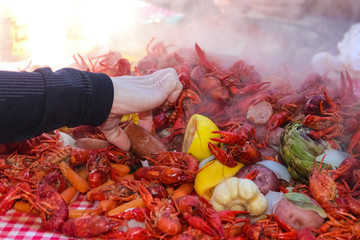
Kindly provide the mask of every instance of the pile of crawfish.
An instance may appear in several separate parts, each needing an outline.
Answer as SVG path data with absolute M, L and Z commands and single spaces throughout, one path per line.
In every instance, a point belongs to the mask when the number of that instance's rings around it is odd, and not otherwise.
M 338 180 L 342 172 L 314 168 L 307 187 L 292 180 L 290 184 L 282 180 L 282 189 L 293 187 L 312 196 L 324 209 L 329 217 L 319 229 L 294 230 L 275 216 L 269 215 L 251 222 L 244 211 L 226 211 L 216 212 L 207 200 L 196 195 L 194 191 L 187 195 L 176 198 L 171 193 L 184 183 L 193 183 L 195 175 L 199 171 L 197 160 L 189 154 L 182 152 L 182 144 L 187 123 L 193 114 L 201 114 L 211 119 L 219 128 L 221 137 L 213 140 L 227 144 L 226 150 L 218 148 L 212 144 L 208 145 L 218 160 L 230 167 L 240 161 L 246 165 L 266 159 L 283 163 L 276 149 L 279 145 L 281 131 L 286 124 L 297 119 L 304 119 L 302 123 L 311 129 L 310 135 L 315 139 L 321 138 L 336 149 L 346 149 L 355 159 L 360 152 L 360 103 L 355 93 L 355 81 L 346 72 L 339 76 L 341 87 L 325 76 L 311 73 L 297 89 L 287 80 L 277 77 L 263 79 L 253 66 L 247 65 L 245 61 L 239 60 L 227 66 L 218 55 L 207 53 L 196 43 L 194 49 L 177 49 L 172 51 L 162 42 L 155 43 L 151 41 L 147 47 L 147 55 L 135 64 L 131 63 L 116 52 L 92 58 L 86 58 L 80 55 L 74 56 L 78 69 L 105 73 L 110 76 L 133 75 L 146 75 L 163 68 L 175 68 L 183 85 L 183 91 L 175 104 L 161 106 L 153 110 L 153 134 L 169 149 L 151 158 L 143 159 L 130 152 L 123 151 L 108 143 L 96 127 L 82 126 L 70 129 L 65 127 L 22 142 L 0 145 L 0 215 L 22 203 L 28 206 L 24 211 L 40 215 L 44 230 L 61 232 L 67 236 L 82 238 L 100 237 L 111 239 L 359 239 L 360 231 L 359 174 L 352 186 Z M 98 208 L 83 212 L 81 216 L 74 216 L 69 209 L 71 202 L 62 196 L 73 187 L 91 202 L 99 201 Z M 72 146 L 64 144 L 61 133 L 66 133 L 79 142 L 90 139 L 100 142 L 102 147 L 87 149 L 80 144 Z M 127 211 L 114 212 L 115 207 L 138 200 L 143 204 Z M 70 181 L 69 172 L 63 170 L 64 164 L 82 178 L 86 184 Z M 115 166 L 122 165 L 129 167 L 129 172 L 123 174 Z M 135 220 L 143 225 L 135 227 L 128 223 Z M 142 166 L 142 160 L 147 160 L 150 167 Z M 111 203 L 112 207 L 104 207 L 103 202 Z

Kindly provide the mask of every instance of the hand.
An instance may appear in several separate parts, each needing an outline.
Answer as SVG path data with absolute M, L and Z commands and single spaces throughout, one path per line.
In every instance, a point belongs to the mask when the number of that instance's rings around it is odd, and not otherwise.
M 130 150 L 130 140 L 123 130 L 119 126 L 120 120 L 124 114 L 138 113 L 139 119 L 139 125 L 151 132 L 153 122 L 152 115 L 152 109 L 156 108 L 164 103 L 175 103 L 181 92 L 183 87 L 179 80 L 178 76 L 175 70 L 171 68 L 167 68 L 158 71 L 152 74 L 143 76 L 128 76 L 112 77 L 114 89 L 114 99 L 111 111 L 106 121 L 99 127 L 109 142 L 126 151 Z
M 310 1 L 306 0 L 251 0 L 251 5 L 253 10 L 260 12 L 266 15 L 282 18 L 293 19 L 293 20 L 302 18 L 305 14 L 306 13 L 306 9 Z

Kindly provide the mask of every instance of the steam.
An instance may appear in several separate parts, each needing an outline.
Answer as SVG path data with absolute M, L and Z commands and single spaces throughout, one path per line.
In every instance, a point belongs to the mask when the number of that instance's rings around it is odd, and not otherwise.
M 48 31 L 44 36 L 51 40 L 44 44 L 41 37 L 30 39 L 41 48 L 32 50 L 32 54 L 42 54 L 41 62 L 36 64 L 59 62 L 62 53 L 68 58 L 77 53 L 94 56 L 106 53 L 110 51 L 119 51 L 133 63 L 145 56 L 145 50 L 147 45 L 154 36 L 157 41 L 162 41 L 167 45 L 172 45 L 169 50 L 185 48 L 193 48 L 196 42 L 207 52 L 215 53 L 227 60 L 244 60 L 247 64 L 252 65 L 260 72 L 263 77 L 276 76 L 283 76 L 291 80 L 293 84 L 298 84 L 306 78 L 307 74 L 318 70 L 313 68 L 311 61 L 316 53 L 325 52 L 334 55 L 338 54 L 337 44 L 354 22 L 353 18 L 360 17 L 360 7 L 357 0 L 348 0 L 354 5 L 347 8 L 343 1 L 331 1 L 335 4 L 330 4 L 325 0 L 316 1 L 318 5 L 307 10 L 305 16 L 299 20 L 288 19 L 281 17 L 269 17 L 250 9 L 246 3 L 252 1 L 209 0 L 185 1 L 155 0 L 139 0 L 127 1 L 105 0 L 100 4 L 96 1 L 65 1 L 56 8 L 61 10 L 51 18 L 51 14 L 42 14 L 55 11 L 43 0 L 36 0 L 31 3 L 25 0 L 26 6 L 26 11 L 16 12 L 25 22 L 33 22 L 37 26 L 32 26 L 33 32 L 40 30 L 39 34 Z M 43 18 L 33 21 L 27 21 L 36 15 L 48 17 L 49 21 Z M 59 37 L 54 36 L 60 32 L 68 38 L 58 43 Z M 229 2 L 235 3 L 234 7 L 224 8 Z M 6 33 L 9 29 L 0 28 L 0 33 Z M 3 63 L 12 59 L 3 59 L 0 53 L 0 59 Z M 40 23 L 46 23 L 46 29 L 42 28 Z M 2 36 L 1 43 L 9 40 Z M 42 8 L 35 8 L 35 5 L 42 5 Z M 4 18 L 0 23 L 6 22 L 8 18 Z M 56 25 L 52 24 L 56 16 Z M 57 67 L 66 67 L 65 63 Z M 341 19 L 345 14 L 348 19 Z M 35 55 L 29 57 L 36 59 Z M 219 6 L 224 7 L 220 11 Z M 53 46 L 49 43 L 54 41 Z
M 314 55 L 320 52 L 338 53 L 337 44 L 355 21 L 348 19 L 342 19 L 338 16 L 344 15 L 343 11 L 352 11 L 347 13 L 347 17 L 356 16 L 359 9 L 355 7 L 346 9 L 338 7 L 339 13 L 323 7 L 327 4 L 320 4 L 321 9 L 311 9 L 310 13 L 299 20 L 292 20 L 275 17 L 269 17 L 248 9 L 244 6 L 238 6 L 231 10 L 231 14 L 227 14 L 221 11 L 213 4 L 214 0 L 184 1 L 172 1 L 150 0 L 156 6 L 172 11 L 173 16 L 158 16 L 158 22 L 147 19 L 139 19 L 139 24 L 132 32 L 131 36 L 120 36 L 115 34 L 111 39 L 113 46 L 131 43 L 137 49 L 143 49 L 142 53 L 137 56 L 144 54 L 145 47 L 154 36 L 157 41 L 162 41 L 166 44 L 172 44 L 174 48 L 169 48 L 169 52 L 175 48 L 193 48 L 196 41 L 206 52 L 215 53 L 235 61 L 241 59 L 252 65 L 265 77 L 275 75 L 285 77 L 297 85 L 305 79 L 308 74 L 318 70 L 313 67 L 312 62 Z M 128 51 L 125 47 L 124 52 Z

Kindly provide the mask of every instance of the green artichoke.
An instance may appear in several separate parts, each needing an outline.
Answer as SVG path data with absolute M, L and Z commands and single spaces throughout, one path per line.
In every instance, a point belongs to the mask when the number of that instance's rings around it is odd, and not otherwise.
M 287 125 L 284 129 L 281 135 L 281 142 L 279 152 L 283 160 L 287 166 L 290 174 L 294 179 L 299 180 L 303 180 L 308 181 L 308 178 L 313 168 L 316 157 L 324 153 L 324 151 L 330 148 L 329 144 L 328 144 L 320 139 L 316 141 L 309 137 L 307 133 L 309 129 L 298 122 L 294 122 Z M 323 164 L 322 167 L 327 167 L 327 164 Z M 319 167 L 320 163 L 317 163 L 317 167 Z

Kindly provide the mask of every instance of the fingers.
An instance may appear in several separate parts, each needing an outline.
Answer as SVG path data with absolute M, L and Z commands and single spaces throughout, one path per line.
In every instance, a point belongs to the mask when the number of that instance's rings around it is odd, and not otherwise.
M 139 126 L 143 127 L 145 129 L 149 132 L 152 132 L 153 121 L 153 117 L 152 112 L 151 110 L 143 112 L 139 113 L 138 112 L 139 122 Z
M 118 118 L 108 118 L 103 125 L 102 124 L 99 128 L 104 134 L 107 140 L 114 145 L 121 149 L 125 151 L 129 151 L 130 149 L 130 141 L 126 133 L 119 127 L 119 123 L 120 119 Z
M 108 141 L 119 148 L 125 151 L 129 151 L 130 149 L 130 141 L 126 133 L 119 127 L 118 127 L 111 132 L 104 132 L 104 134 Z
M 169 91 L 168 94 L 169 94 L 166 100 L 169 103 L 175 103 L 178 98 L 183 88 L 183 86 L 180 81 L 178 75 L 175 70 L 176 69 L 170 68 L 166 68 L 168 69 L 160 70 L 164 74 L 157 77 L 161 77 L 160 83 L 163 84 L 162 82 L 165 82 L 165 90 Z

